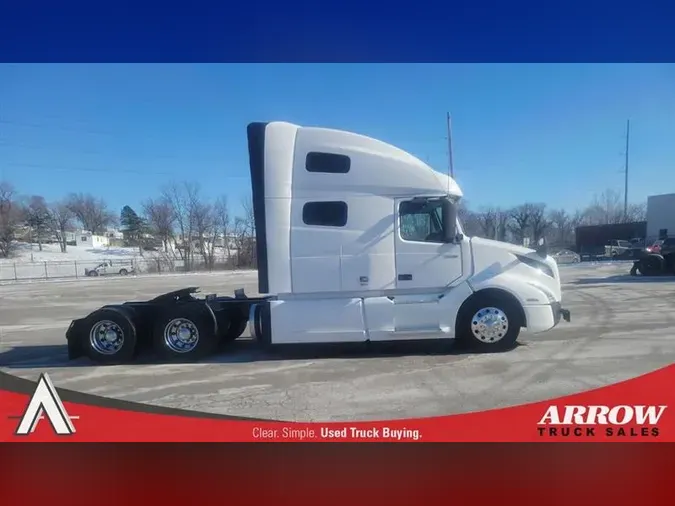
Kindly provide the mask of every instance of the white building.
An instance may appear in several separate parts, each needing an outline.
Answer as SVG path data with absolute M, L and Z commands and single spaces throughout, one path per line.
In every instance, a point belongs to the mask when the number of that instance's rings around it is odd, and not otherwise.
M 112 229 L 112 228 L 107 230 L 105 235 L 110 239 L 121 240 L 124 238 L 123 232 L 117 229 Z
M 85 231 L 76 232 L 74 237 L 77 246 L 80 247 L 98 248 L 105 247 L 109 246 L 109 237 L 98 235 L 94 235 L 89 232 Z
M 668 236 L 675 236 L 675 193 L 649 196 L 647 203 L 647 239 L 656 239 Z

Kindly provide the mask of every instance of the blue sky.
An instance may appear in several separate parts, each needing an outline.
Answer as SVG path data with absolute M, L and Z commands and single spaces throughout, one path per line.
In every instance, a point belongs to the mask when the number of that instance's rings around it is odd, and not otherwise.
M 622 192 L 626 119 L 631 120 L 629 201 L 644 201 L 649 194 L 675 192 L 675 65 L 400 64 L 288 65 L 160 65 L 124 64 L 34 65 L 0 65 L 0 179 L 11 181 L 22 194 L 42 194 L 51 202 L 71 192 L 90 192 L 103 197 L 117 213 L 125 203 L 138 209 L 145 198 L 157 195 L 165 181 L 197 181 L 208 198 L 227 195 L 235 212 L 249 189 L 245 127 L 251 121 L 278 120 L 350 130 L 380 138 L 413 153 L 442 172 L 446 170 L 445 112 L 452 113 L 455 174 L 472 208 L 488 205 L 510 206 L 529 200 L 571 210 L 585 205 L 606 187 Z

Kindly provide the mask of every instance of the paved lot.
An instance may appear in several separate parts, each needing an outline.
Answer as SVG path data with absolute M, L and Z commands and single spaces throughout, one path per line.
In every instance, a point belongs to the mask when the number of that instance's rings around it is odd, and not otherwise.
M 103 396 L 180 408 L 264 418 L 317 421 L 418 417 L 471 411 L 524 403 L 576 392 L 627 379 L 675 362 L 675 314 L 672 303 L 675 279 L 643 279 L 627 277 L 628 265 L 583 265 L 563 267 L 564 303 L 572 312 L 572 323 L 562 323 L 554 331 L 537 336 L 521 335 L 522 345 L 510 352 L 497 355 L 456 354 L 448 344 L 392 346 L 368 352 L 361 346 L 333 350 L 305 348 L 265 355 L 244 338 L 229 351 L 203 363 L 170 365 L 151 363 L 109 367 L 96 367 L 85 359 L 67 362 L 63 335 L 72 317 L 79 317 L 105 303 L 146 298 L 184 286 L 201 286 L 204 293 L 230 294 L 234 288 L 244 286 L 248 293 L 256 293 L 256 273 L 84 280 L 0 286 L 0 367 L 11 374 L 35 380 L 42 371 L 48 371 L 56 386 Z

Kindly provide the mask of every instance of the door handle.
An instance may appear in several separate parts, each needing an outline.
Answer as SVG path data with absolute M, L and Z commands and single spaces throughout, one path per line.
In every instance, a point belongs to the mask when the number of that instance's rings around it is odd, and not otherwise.
M 413 278 L 412 274 L 399 274 L 398 276 L 398 280 L 401 281 L 411 281 Z

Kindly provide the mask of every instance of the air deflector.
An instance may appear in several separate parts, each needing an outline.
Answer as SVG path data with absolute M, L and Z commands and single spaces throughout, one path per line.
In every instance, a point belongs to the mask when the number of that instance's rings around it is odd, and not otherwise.
M 260 122 L 249 123 L 247 130 L 247 134 L 252 192 L 252 200 L 255 226 L 256 242 L 256 254 L 258 270 L 258 291 L 262 294 L 269 292 L 268 266 L 266 236 L 265 193 L 265 131 L 268 123 Z

